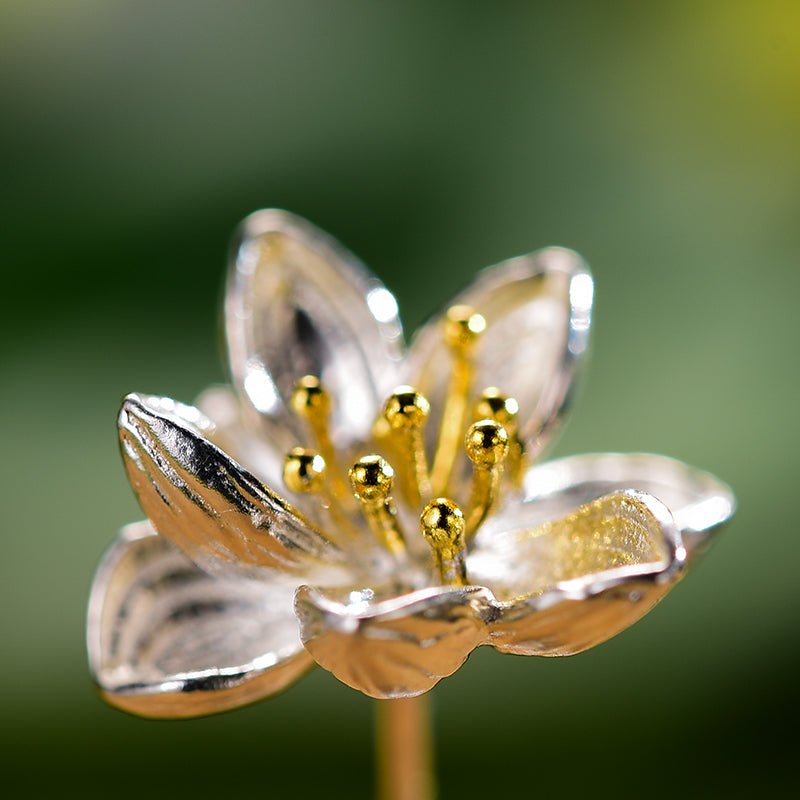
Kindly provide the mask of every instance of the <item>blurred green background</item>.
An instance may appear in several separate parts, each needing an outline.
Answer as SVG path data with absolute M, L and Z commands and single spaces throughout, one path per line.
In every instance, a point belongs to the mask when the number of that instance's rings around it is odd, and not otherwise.
M 797 365 L 800 238 L 800 5 L 794 2 L 549 3 L 199 2 L 7 2 L 0 3 L 0 257 L 4 266 L 0 398 L 2 414 L 2 665 L 0 757 L 4 778 L 34 795 L 141 796 L 368 797 L 372 787 L 371 702 L 319 670 L 276 699 L 221 717 L 181 723 L 145 722 L 104 707 L 89 684 L 83 641 L 86 597 L 95 562 L 120 525 L 140 515 L 119 463 L 114 424 L 120 396 L 136 388 L 190 401 L 206 384 L 222 379 L 218 305 L 228 239 L 238 219 L 257 207 L 281 206 L 307 217 L 357 252 L 398 295 L 408 332 L 488 263 L 555 242 L 580 250 L 594 268 L 597 285 L 593 360 L 557 454 L 608 449 L 662 451 L 713 471 L 734 485 L 741 508 L 713 551 L 675 592 L 644 621 L 604 646 L 572 659 L 525 659 L 481 651 L 434 692 L 442 797 L 588 793 L 622 796 L 789 793 L 798 697 L 798 546 L 794 504 L 800 475 Z

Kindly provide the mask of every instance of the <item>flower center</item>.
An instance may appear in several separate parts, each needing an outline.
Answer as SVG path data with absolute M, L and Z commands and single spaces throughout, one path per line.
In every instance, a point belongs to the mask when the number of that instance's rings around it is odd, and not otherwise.
M 429 468 L 425 444 L 425 427 L 431 409 L 427 399 L 411 386 L 398 387 L 387 400 L 374 427 L 376 442 L 398 469 L 397 489 L 411 507 L 421 508 L 420 529 L 432 552 L 433 563 L 442 584 L 466 585 L 465 554 L 470 540 L 497 502 L 504 477 L 518 486 L 522 471 L 523 447 L 517 435 L 518 403 L 495 387 L 487 387 L 471 406 L 476 344 L 486 328 L 486 320 L 467 306 L 453 306 L 446 315 L 443 333 L 451 358 L 451 371 L 433 461 Z M 374 536 L 388 552 L 401 559 L 406 557 L 407 542 L 393 497 L 395 470 L 381 455 L 369 454 L 358 460 L 346 473 L 338 461 L 329 430 L 331 399 L 317 376 L 305 376 L 297 382 L 290 406 L 305 421 L 316 449 L 294 448 L 284 461 L 284 482 L 290 491 L 317 495 L 343 537 L 358 537 L 357 526 L 353 524 L 353 497 Z M 465 510 L 448 497 L 452 489 L 454 470 L 462 445 L 472 465 L 471 487 Z

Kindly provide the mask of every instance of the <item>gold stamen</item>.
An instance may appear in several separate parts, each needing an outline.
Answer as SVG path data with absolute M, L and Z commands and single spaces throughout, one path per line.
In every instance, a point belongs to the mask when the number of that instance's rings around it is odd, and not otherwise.
M 466 526 L 468 536 L 472 536 L 488 514 L 497 498 L 499 482 L 503 462 L 509 452 L 509 437 L 505 428 L 493 420 L 485 419 L 472 424 L 465 437 L 465 446 L 469 457 L 473 464 L 473 481 Z
M 388 550 L 396 555 L 402 555 L 405 551 L 405 541 L 399 526 L 395 506 L 390 496 L 394 473 L 390 465 L 378 455 L 369 455 L 359 460 L 348 472 L 354 493 L 363 506 L 364 514 L 370 527 L 375 535 Z
M 517 433 L 518 423 L 519 405 L 515 398 L 505 395 L 497 387 L 486 387 L 475 406 L 473 420 L 487 419 L 494 420 L 505 428 L 509 438 L 509 451 L 504 466 L 504 472 L 510 476 L 512 482 L 516 487 L 520 484 L 523 474 L 523 460 L 524 450 L 523 445 Z
M 466 420 L 469 393 L 474 371 L 473 360 L 474 344 L 486 327 L 486 319 L 468 306 L 458 305 L 450 308 L 447 312 L 444 329 L 444 337 L 453 358 L 452 371 L 445 401 L 432 473 L 433 490 L 438 494 L 447 492 L 454 464 L 459 451 L 460 439 Z
M 418 504 L 430 496 L 430 485 L 424 439 L 424 427 L 430 408 L 427 400 L 411 387 L 403 386 L 395 390 L 384 406 L 383 414 L 392 432 L 403 437 L 402 448 L 396 448 L 397 453 L 402 459 L 405 470 L 405 492 L 410 502 Z
M 448 585 L 462 586 L 467 584 L 465 560 L 465 521 L 463 513 L 457 504 L 447 498 L 437 498 L 426 506 L 420 518 L 423 535 L 433 551 L 434 562 L 443 584 Z
M 318 495 L 322 499 L 323 507 L 331 514 L 338 530 L 343 532 L 352 538 L 358 538 L 358 531 L 353 525 L 353 521 L 343 508 L 339 500 L 333 493 L 325 461 L 319 453 L 299 447 L 291 450 L 284 459 L 283 475 L 284 483 L 289 490 L 293 492 Z
M 290 400 L 290 406 L 295 413 L 307 422 L 320 453 L 328 467 L 329 482 L 334 497 L 341 502 L 350 495 L 342 476 L 342 471 L 336 461 L 336 453 L 330 436 L 329 421 L 331 406 L 330 397 L 317 376 L 307 375 L 298 380 Z
M 287 455 L 284 462 L 283 475 L 284 483 L 290 491 L 298 493 L 310 493 L 317 494 L 322 492 L 324 486 L 325 462 L 321 455 L 312 451 L 301 448 L 294 448 Z

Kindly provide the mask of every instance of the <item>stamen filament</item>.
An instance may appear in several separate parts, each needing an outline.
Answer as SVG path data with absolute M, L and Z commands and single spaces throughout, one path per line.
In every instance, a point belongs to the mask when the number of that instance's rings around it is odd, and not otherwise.
M 509 437 L 505 428 L 493 420 L 485 419 L 473 424 L 469 429 L 465 438 L 465 446 L 469 457 L 473 464 L 473 477 L 471 494 L 466 519 L 466 536 L 471 537 L 490 512 L 498 497 L 499 482 L 503 463 L 509 451 Z
M 482 393 L 480 398 L 475 406 L 473 417 L 475 421 L 489 419 L 498 423 L 505 428 L 509 438 L 509 450 L 503 469 L 505 474 L 509 476 L 514 486 L 519 487 L 523 474 L 523 462 L 524 450 L 523 445 L 518 435 L 518 423 L 519 405 L 515 398 L 505 395 L 496 387 L 487 387 Z
M 435 566 L 443 585 L 463 586 L 467 584 L 465 557 L 465 522 L 463 513 L 457 504 L 446 498 L 437 498 L 426 506 L 420 517 L 423 536 L 431 547 Z
M 396 509 L 390 495 L 394 473 L 390 465 L 378 455 L 369 455 L 356 462 L 348 473 L 355 496 L 361 503 L 365 518 L 376 537 L 390 552 L 397 556 L 402 556 L 406 550 L 404 537 L 400 528 Z
M 453 359 L 452 371 L 445 401 L 431 476 L 433 489 L 436 494 L 442 494 L 447 492 L 456 458 L 459 451 L 462 432 L 466 422 L 469 396 L 474 370 L 473 357 L 475 341 L 486 328 L 486 322 L 483 316 L 474 312 L 472 308 L 460 305 L 451 307 L 447 312 L 444 335 Z
M 424 438 L 424 427 L 430 408 L 427 400 L 411 387 L 403 386 L 395 390 L 385 404 L 383 414 L 390 428 L 401 440 L 394 450 L 401 461 L 405 474 L 404 487 L 406 496 L 411 504 L 419 504 L 430 496 L 431 492 Z
M 289 490 L 296 493 L 311 494 L 317 495 L 322 499 L 323 505 L 333 518 L 338 530 L 343 530 L 351 537 L 357 536 L 357 532 L 354 528 L 352 521 L 344 510 L 332 491 L 325 462 L 321 454 L 300 447 L 291 449 L 284 460 L 283 475 L 284 483 Z
M 343 471 L 337 462 L 335 449 L 330 436 L 329 423 L 331 406 L 330 397 L 317 376 L 307 375 L 299 380 L 291 397 L 290 404 L 295 413 L 306 421 L 315 440 L 316 445 L 327 466 L 328 481 L 334 498 L 340 503 L 345 502 L 350 494 L 343 478 Z

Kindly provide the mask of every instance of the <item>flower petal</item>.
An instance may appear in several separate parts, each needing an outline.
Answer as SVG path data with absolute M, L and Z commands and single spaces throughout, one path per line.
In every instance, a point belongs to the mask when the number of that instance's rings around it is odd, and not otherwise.
M 145 512 L 159 532 L 168 537 L 196 563 L 211 572 L 226 568 L 242 568 L 256 574 L 261 570 L 278 569 L 335 582 L 348 581 L 344 553 L 287 504 L 202 435 L 198 427 L 187 421 L 186 415 L 165 411 L 171 401 L 129 394 L 124 403 L 119 418 L 121 450 L 130 481 Z
M 630 487 L 654 495 L 669 508 L 681 533 L 690 558 L 702 551 L 711 541 L 713 533 L 734 514 L 735 498 L 730 487 L 712 475 L 669 457 L 645 453 L 631 454 L 608 453 L 573 456 L 535 466 L 527 472 L 524 481 L 524 500 L 531 505 L 542 520 L 560 517 L 576 506 L 621 488 Z
M 396 300 L 378 280 L 370 275 L 358 260 L 328 236 L 301 219 L 281 210 L 259 211 L 244 219 L 231 262 L 226 301 L 226 325 L 230 364 L 236 386 L 247 396 L 275 437 L 289 447 L 302 443 L 303 432 L 286 405 L 297 380 L 308 373 L 319 376 L 335 400 L 332 415 L 333 440 L 342 447 L 367 437 L 380 404 L 398 381 L 395 372 L 403 353 L 402 334 Z
M 619 633 L 646 613 L 679 579 L 687 557 L 681 536 L 668 509 L 655 497 L 628 489 L 595 500 L 562 519 L 539 524 L 535 511 L 527 520 L 518 508 L 516 527 L 501 533 L 488 529 L 491 542 L 484 540 L 468 561 L 470 580 L 485 582 L 499 600 L 497 614 L 490 627 L 490 644 L 502 651 L 528 655 L 570 655 L 592 647 Z M 532 510 L 533 504 L 524 504 L 524 510 Z
M 196 406 L 213 424 L 213 429 L 202 431 L 206 437 L 226 453 L 269 486 L 279 486 L 286 491 L 283 481 L 283 468 L 286 451 L 266 434 L 255 435 L 245 421 L 241 399 L 231 386 L 216 385 L 207 388 L 196 398 Z
M 360 593 L 335 598 L 320 590 L 304 586 L 299 589 L 296 598 L 296 610 L 300 623 L 303 643 L 317 662 L 346 684 L 374 698 L 389 699 L 415 696 L 429 690 L 441 679 L 456 671 L 475 647 L 482 643 L 486 635 L 484 621 L 491 598 L 486 590 L 476 587 L 435 587 L 381 600 L 363 599 Z
M 149 717 L 187 717 L 219 712 L 278 693 L 314 665 L 301 643 L 292 607 L 293 583 L 283 579 L 268 583 L 239 578 L 228 580 L 212 577 L 200 570 L 166 538 L 157 535 L 147 521 L 126 527 L 104 557 L 97 572 L 90 599 L 88 623 L 89 660 L 97 684 L 108 702 L 132 713 Z
M 504 262 L 483 271 L 474 283 L 455 298 L 453 304 L 468 305 L 485 317 L 487 326 L 476 347 L 475 393 L 493 385 L 519 401 L 519 433 L 530 457 L 535 457 L 549 438 L 568 400 L 575 371 L 588 343 L 593 291 L 593 283 L 587 265 L 574 252 L 560 248 L 550 248 Z M 443 338 L 442 320 L 438 317 L 420 330 L 411 347 L 407 366 L 409 382 L 420 390 L 432 404 L 428 429 L 434 436 L 438 429 L 450 375 L 450 356 Z
M 269 430 L 261 430 L 256 435 L 246 420 L 246 411 L 242 408 L 246 402 L 232 387 L 219 385 L 207 388 L 196 400 L 198 409 L 211 420 L 214 426 L 202 432 L 211 442 L 256 476 L 267 486 L 280 487 L 280 495 L 315 525 L 323 529 L 331 524 L 331 517 L 318 496 L 312 493 L 299 493 L 290 491 L 284 482 L 283 470 L 286 453 L 273 439 Z
M 496 537 L 494 553 L 486 543 L 468 558 L 468 575 L 474 583 L 485 582 L 486 586 L 436 587 L 376 600 L 368 590 L 335 595 L 303 585 L 297 592 L 295 605 L 301 628 L 301 639 L 316 661 L 345 683 L 373 697 L 387 699 L 422 694 L 459 667 L 475 647 L 486 643 L 505 653 L 552 656 L 574 654 L 605 641 L 639 619 L 680 579 L 687 555 L 679 531 L 667 508 L 653 496 L 631 490 L 598 499 L 565 518 L 533 530 L 522 521 L 518 527 Z

